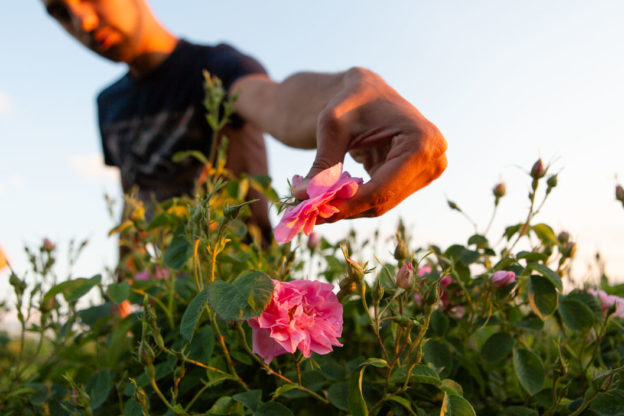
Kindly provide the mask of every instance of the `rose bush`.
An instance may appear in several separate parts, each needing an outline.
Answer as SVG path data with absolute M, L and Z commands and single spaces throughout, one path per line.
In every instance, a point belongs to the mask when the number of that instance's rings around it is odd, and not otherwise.
M 17 317 L 21 330 L 14 334 L 0 331 L 0 415 L 317 415 L 557 415 L 621 415 L 624 404 L 624 322 L 618 313 L 624 285 L 613 285 L 603 273 L 597 286 L 579 282 L 569 272 L 576 245 L 567 234 L 536 220 L 539 208 L 558 183 L 540 160 L 530 171 L 529 213 L 505 229 L 502 237 L 489 235 L 489 227 L 447 247 L 413 239 L 401 223 L 391 243 L 379 233 L 361 237 L 354 231 L 335 243 L 323 239 L 308 246 L 302 237 L 283 245 L 263 247 L 259 233 L 245 221 L 250 215 L 246 193 L 249 188 L 259 189 L 277 203 L 278 199 L 267 177 L 231 178 L 220 159 L 206 167 L 207 175 L 195 198 L 178 198 L 159 204 L 148 221 L 141 205 L 128 196 L 126 217 L 112 231 L 129 251 L 114 273 L 85 277 L 56 279 L 57 246 L 44 243 L 26 250 L 32 270 L 7 272 L 13 291 L 8 309 Z M 509 194 L 498 189 L 494 201 L 495 211 Z M 82 243 L 69 248 L 74 259 L 86 245 Z M 132 278 L 144 270 L 153 271 L 147 280 Z M 377 247 L 379 252 L 367 255 L 364 247 Z M 448 203 L 452 209 L 466 215 L 456 203 Z M 189 153 L 180 157 L 203 157 Z

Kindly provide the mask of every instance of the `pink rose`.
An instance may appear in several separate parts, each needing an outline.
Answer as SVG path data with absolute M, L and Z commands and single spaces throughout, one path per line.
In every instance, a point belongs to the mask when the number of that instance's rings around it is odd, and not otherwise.
M 348 199 L 354 196 L 358 188 L 364 181 L 360 178 L 353 178 L 346 172 L 342 172 L 342 163 L 337 164 L 317 174 L 309 183 L 306 190 L 309 198 L 301 202 L 296 206 L 287 208 L 279 223 L 274 230 L 275 238 L 278 243 L 286 243 L 292 240 L 302 229 L 306 235 L 310 235 L 318 217 L 328 218 L 340 211 L 331 203 L 334 201 Z M 303 177 L 296 175 L 293 179 L 292 184 L 296 187 L 304 181 Z
M 516 281 L 516 276 L 514 272 L 501 270 L 493 273 L 491 281 L 497 288 L 502 288 L 508 286 Z
M 343 309 L 336 296 L 332 291 L 333 285 L 316 281 L 300 280 L 289 282 L 274 281 L 274 291 L 271 301 L 259 317 L 247 320 L 252 329 L 253 352 L 262 357 L 267 364 L 276 356 L 287 353 L 294 353 L 298 348 L 303 354 L 308 359 L 313 351 L 319 354 L 326 354 L 332 351 L 334 346 L 342 346 L 337 338 L 341 336 L 343 323 L 342 315 Z
M 432 272 L 432 267 L 430 266 L 420 266 L 418 270 L 418 277 L 422 277 Z
M 412 263 L 408 262 L 401 267 L 397 273 L 396 280 L 396 285 L 404 289 L 409 289 L 411 285 L 412 281 L 413 273 L 413 268 Z
M 134 275 L 134 280 L 148 280 L 152 278 L 155 279 L 169 279 L 169 271 L 165 268 L 157 266 L 154 270 L 153 277 L 150 270 L 146 270 L 139 272 Z
M 602 310 L 605 315 L 610 307 L 615 304 L 616 306 L 616 310 L 613 316 L 620 318 L 624 318 L 624 299 L 620 297 L 613 295 L 608 295 L 604 290 L 598 290 L 590 289 L 587 291 L 600 301 Z
M 449 286 L 452 282 L 453 280 L 451 276 L 449 275 L 445 275 L 440 281 L 440 286 L 445 287 Z
M 458 305 L 451 308 L 447 310 L 448 315 L 456 319 L 461 319 L 465 314 L 465 307 L 461 305 Z

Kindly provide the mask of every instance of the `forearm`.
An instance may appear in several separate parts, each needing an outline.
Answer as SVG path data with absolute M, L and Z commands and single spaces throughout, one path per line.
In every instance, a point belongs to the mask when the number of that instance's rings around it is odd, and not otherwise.
M 236 111 L 246 120 L 255 125 L 263 131 L 267 132 L 283 143 L 292 147 L 308 149 L 316 148 L 316 133 L 319 114 L 326 108 L 328 103 L 340 90 L 348 72 L 333 74 L 303 72 L 292 75 L 279 84 L 265 77 L 248 76 L 233 84 L 232 91 L 239 94 L 238 98 L 235 104 Z

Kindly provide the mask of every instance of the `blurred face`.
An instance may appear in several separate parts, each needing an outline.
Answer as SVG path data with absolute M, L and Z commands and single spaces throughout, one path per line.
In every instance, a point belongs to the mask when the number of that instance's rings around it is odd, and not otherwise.
M 70 34 L 86 47 L 105 58 L 118 62 L 129 62 L 138 55 L 144 20 L 144 8 L 140 7 L 140 0 L 42 0 L 47 12 Z

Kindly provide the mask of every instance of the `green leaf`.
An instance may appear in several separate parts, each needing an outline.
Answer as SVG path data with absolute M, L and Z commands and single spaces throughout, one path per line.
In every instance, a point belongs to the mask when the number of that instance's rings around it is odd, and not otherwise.
M 100 305 L 93 306 L 77 311 L 77 315 L 82 322 L 88 326 L 92 326 L 96 324 L 100 319 L 110 319 L 112 315 L 111 313 L 113 304 L 111 302 L 107 302 Z
M 273 290 L 273 282 L 267 275 L 261 272 L 260 271 L 246 271 L 231 284 L 227 282 L 218 280 L 212 283 L 208 288 L 209 295 L 208 300 L 211 306 L 222 319 L 231 321 L 246 320 L 260 315 L 268 304 L 272 296 Z
M 482 235 L 477 234 L 473 234 L 468 240 L 468 245 L 476 244 L 477 245 L 487 246 L 488 245 L 488 241 L 486 237 Z
M 349 387 L 347 382 L 339 382 L 331 385 L 328 390 L 328 398 L 331 404 L 341 410 L 345 411 L 349 411 L 347 400 Z
M 510 406 L 505 408 L 503 412 L 503 416 L 538 416 L 538 415 L 537 411 L 531 408 L 519 406 Z
M 527 270 L 533 270 L 539 273 L 548 279 L 557 289 L 562 290 L 562 282 L 560 277 L 557 273 L 546 266 L 541 264 L 535 263 L 527 263 Z
M 189 150 L 187 151 L 180 151 L 175 153 L 172 158 L 172 162 L 178 163 L 182 161 L 188 157 L 193 157 L 203 164 L 208 163 L 207 159 L 205 155 L 199 151 L 195 150 Z
M 539 239 L 546 245 L 557 244 L 557 240 L 554 231 L 549 225 L 541 223 L 543 224 L 537 224 L 531 227 Z
M 433 331 L 435 335 L 442 337 L 445 335 L 448 330 L 449 326 L 449 319 L 447 315 L 438 309 L 435 309 L 431 315 L 430 322 L 430 327 Z
M 254 411 L 257 409 L 261 401 L 262 395 L 262 390 L 251 390 L 246 392 L 236 394 L 232 396 L 233 399 L 242 404 L 246 407 Z
M 423 348 L 425 361 L 431 363 L 437 368 L 444 369 L 443 374 L 449 372 L 452 368 L 452 357 L 451 352 L 448 346 L 445 342 L 437 340 L 431 340 L 431 339 L 425 343 Z
M 272 402 L 265 403 L 260 406 L 257 411 L 253 412 L 253 416 L 294 416 L 294 414 L 286 407 L 280 403 L 272 401 Z
M 197 294 L 189 304 L 182 317 L 180 325 L 180 333 L 187 341 L 191 341 L 198 320 L 209 295 L 208 289 L 204 289 L 203 291 Z
M 163 261 L 164 265 L 175 270 L 179 270 L 183 268 L 188 260 L 193 256 L 193 248 L 184 235 L 180 234 L 176 234 L 173 238 L 170 244 L 166 249 L 164 254 Z
M 124 406 L 124 416 L 143 416 L 143 411 L 141 405 L 134 399 L 129 399 Z
M 274 399 L 290 391 L 294 390 L 298 390 L 298 389 L 297 385 L 293 384 L 283 384 L 275 390 L 272 394 L 272 398 Z
M 541 359 L 534 353 L 526 349 L 521 349 L 513 348 L 513 365 L 516 376 L 520 384 L 530 395 L 534 395 L 542 389 L 545 378 L 545 371 Z
M 515 225 L 506 227 L 504 234 L 508 241 L 510 241 L 513 236 L 514 235 L 520 231 L 524 224 L 520 223 Z
M 347 401 L 349 412 L 354 416 L 366 416 L 369 414 L 362 390 L 362 381 L 365 368 L 362 368 L 361 370 L 353 372 L 349 380 Z
M 442 384 L 438 373 L 434 370 L 427 366 L 422 364 L 417 364 L 414 368 L 411 373 L 410 381 L 420 383 L 432 385 L 438 387 Z
M 468 266 L 473 263 L 480 257 L 478 252 L 467 249 L 463 246 L 459 245 L 452 245 L 445 251 L 445 256 L 453 259 L 457 261 L 466 266 Z
M 95 374 L 86 384 L 85 389 L 90 398 L 90 407 L 95 410 L 105 402 L 113 386 L 114 372 L 109 369 L 103 369 Z
M 232 397 L 228 396 L 222 396 L 217 400 L 209 410 L 207 414 L 216 415 L 228 415 L 238 413 L 237 410 L 241 407 Z
M 210 325 L 206 325 L 199 331 L 197 335 L 193 337 L 188 351 L 188 358 L 206 364 L 208 364 L 213 352 L 215 343 L 214 331 Z
M 393 395 L 388 398 L 388 399 L 397 403 L 406 408 L 412 414 L 414 414 L 410 401 L 400 396 Z
M 154 229 L 166 226 L 170 226 L 174 224 L 174 222 L 171 214 L 165 212 L 158 215 L 151 220 L 147 227 L 147 231 L 150 231 Z
M 602 309 L 600 304 L 596 298 L 591 294 L 586 291 L 576 289 L 566 295 L 566 299 L 574 299 L 579 301 L 586 305 L 592 312 L 599 321 L 603 318 Z
M 450 395 L 446 392 L 445 395 L 448 395 L 448 399 L 450 411 L 450 415 L 455 416 L 476 416 L 476 413 L 469 401 L 462 397 L 457 395 Z
M 510 334 L 503 332 L 492 334 L 485 342 L 481 350 L 481 355 L 486 362 L 495 363 L 504 359 L 511 353 L 514 343 L 514 339 Z
M 543 253 L 532 252 L 524 251 L 520 251 L 516 256 L 517 259 L 524 259 L 530 262 L 546 261 L 547 260 L 549 256 Z
M 122 281 L 124 282 L 112 284 L 108 286 L 107 291 L 108 295 L 114 303 L 119 304 L 128 299 L 130 295 L 130 286 L 127 281 Z
M 386 360 L 379 358 L 369 358 L 361 364 L 359 365 L 362 366 L 373 366 L 379 368 L 383 368 L 388 367 L 388 364 Z
M 543 320 L 551 314 L 557 309 L 558 299 L 557 293 L 551 281 L 539 275 L 533 275 L 530 277 L 529 288 L 529 299 L 530 305 L 534 313 L 540 317 Z
M 101 279 L 101 275 L 97 274 L 91 278 L 79 278 L 67 281 L 63 286 L 62 291 L 64 297 L 67 302 L 75 302 L 85 295 L 95 286 L 100 283 Z
M 602 416 L 621 416 L 624 408 L 624 390 L 614 390 L 609 392 L 602 392 L 597 395 L 590 405 L 590 409 L 598 413 Z
M 587 305 L 581 301 L 572 297 L 565 296 L 559 303 L 558 312 L 567 327 L 574 330 L 583 330 L 591 328 L 596 321 L 595 315 Z
M 461 385 L 455 381 L 451 379 L 445 379 L 441 381 L 441 387 L 440 385 L 441 390 L 449 394 L 454 395 L 460 395 L 460 397 L 463 393 L 463 389 Z

